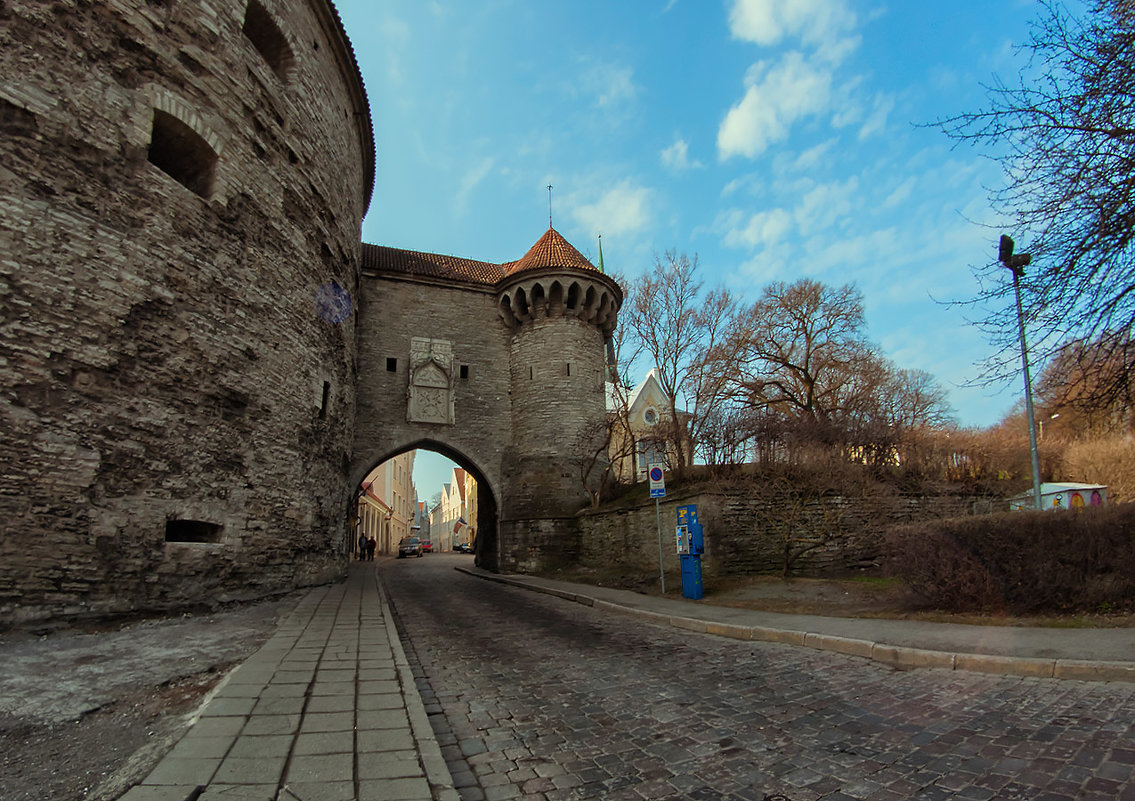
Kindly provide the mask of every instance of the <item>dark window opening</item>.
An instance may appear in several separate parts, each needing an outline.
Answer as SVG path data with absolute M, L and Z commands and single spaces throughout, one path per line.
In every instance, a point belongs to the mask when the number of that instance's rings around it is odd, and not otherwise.
M 566 375 L 570 377 L 571 375 L 571 364 L 567 362 L 566 367 Z
M 460 365 L 459 375 L 462 380 L 467 380 L 469 377 L 469 365 Z
M 242 31 L 261 55 L 269 66 L 281 81 L 286 80 L 288 70 L 293 62 L 293 54 L 285 36 L 279 27 L 263 6 L 256 0 L 250 0 L 247 6 Z
M 324 380 L 323 385 L 321 404 L 319 415 L 319 419 L 324 419 L 326 416 L 330 398 L 330 383 Z
M 530 366 L 530 379 L 531 381 L 534 377 L 534 368 Z
M 182 121 L 163 111 L 155 109 L 148 155 L 148 160 L 187 188 L 204 198 L 208 199 L 212 192 L 217 156 L 205 140 Z
M 397 372 L 397 364 L 398 360 L 394 357 L 388 357 L 386 360 L 386 370 L 389 372 Z
M 219 543 L 222 529 L 222 525 L 202 521 L 177 519 L 167 521 L 165 528 L 165 542 L 205 543 Z

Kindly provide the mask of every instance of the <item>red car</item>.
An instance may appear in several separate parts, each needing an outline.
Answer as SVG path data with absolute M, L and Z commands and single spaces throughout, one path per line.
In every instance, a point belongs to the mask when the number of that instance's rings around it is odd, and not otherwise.
M 422 539 L 420 542 L 422 551 L 425 553 L 432 553 L 432 542 L 427 539 Z

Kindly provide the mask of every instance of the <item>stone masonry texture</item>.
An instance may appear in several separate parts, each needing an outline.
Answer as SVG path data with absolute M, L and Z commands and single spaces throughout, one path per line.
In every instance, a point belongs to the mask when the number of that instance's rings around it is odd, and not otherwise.
M 520 273 L 498 283 L 430 278 L 381 268 L 364 272 L 360 227 L 373 188 L 375 158 L 369 105 L 346 33 L 328 0 L 198 0 L 194 2 L 8 0 L 0 3 L 0 546 L 0 624 L 212 605 L 335 580 L 346 572 L 353 491 L 371 467 L 417 446 L 441 451 L 467 467 L 481 485 L 477 564 L 520 572 L 574 557 L 581 551 L 574 516 L 586 499 L 574 460 L 580 437 L 604 416 L 603 347 L 621 300 L 616 284 L 582 261 L 555 262 L 567 243 L 531 250 Z M 453 353 L 453 424 L 415 422 L 409 399 L 411 341 L 414 337 L 443 341 Z M 531 311 L 502 312 L 500 292 L 534 301 Z
M 831 575 L 876 566 L 881 552 L 881 541 L 886 527 L 944 517 L 962 516 L 983 500 L 964 495 L 936 495 L 910 496 L 887 492 L 810 499 L 804 502 L 771 486 L 726 488 L 697 492 L 673 492 L 661 501 L 657 515 L 653 501 L 578 515 L 578 562 L 591 567 L 616 568 L 652 575 L 659 570 L 658 524 L 661 520 L 663 562 L 667 573 L 679 573 L 680 567 L 674 536 L 678 506 L 695 505 L 704 534 L 703 574 L 709 576 L 778 574 L 784 566 L 785 537 L 793 539 L 792 547 L 802 551 L 806 546 L 817 545 L 792 564 L 794 575 Z
M 352 120 L 366 112 L 341 32 L 325 4 L 293 0 L 261 2 L 285 33 L 294 57 L 283 80 L 242 32 L 246 2 L 162 3 L 11 2 L 0 5 L 0 119 L 4 127 L 0 243 L 0 620 L 121 612 L 257 596 L 342 575 L 348 489 L 343 479 L 354 422 L 355 315 L 319 314 L 321 297 L 353 291 L 358 279 L 360 224 L 369 192 L 368 149 Z M 206 140 L 218 158 L 208 198 L 190 190 L 147 159 L 155 109 L 166 110 Z M 167 521 L 207 523 L 216 542 L 166 542 Z

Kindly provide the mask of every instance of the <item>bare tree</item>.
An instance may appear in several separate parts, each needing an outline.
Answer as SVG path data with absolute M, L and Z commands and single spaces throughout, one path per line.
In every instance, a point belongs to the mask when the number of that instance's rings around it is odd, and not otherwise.
M 883 395 L 888 401 L 888 417 L 892 424 L 906 431 L 933 430 L 952 427 L 955 423 L 947 392 L 937 378 L 927 371 L 896 368 L 892 370 L 889 381 L 881 389 Z
M 751 404 L 778 412 L 783 417 L 814 422 L 828 422 L 851 401 L 849 395 L 856 370 L 867 365 L 872 356 L 863 334 L 864 319 L 861 294 L 851 285 L 833 288 L 812 280 L 803 279 L 791 284 L 780 282 L 769 285 L 761 297 L 748 311 L 735 333 L 741 337 L 739 387 Z
M 1083 435 L 1095 434 L 1100 435 L 1129 433 L 1135 426 L 1135 341 L 1130 333 L 1126 332 L 1093 341 L 1075 340 L 1063 346 L 1042 372 L 1037 383 L 1037 393 L 1042 420 L 1060 417 L 1059 428 L 1068 431 L 1074 430 Z
M 938 124 L 957 141 L 992 147 L 1004 171 L 1006 185 L 992 196 L 993 204 L 1014 221 L 1014 231 L 1033 260 L 1022 282 L 1025 312 L 1030 321 L 1038 351 L 1055 349 L 1068 340 L 1096 343 L 1079 353 L 1084 363 L 1131 363 L 1128 333 L 1135 324 L 1135 98 L 1135 6 L 1128 0 L 1095 0 L 1080 18 L 1073 17 L 1062 3 L 1046 1 L 1023 49 L 1030 58 L 1013 85 L 998 81 L 988 88 L 989 108 L 942 121 Z M 983 324 L 1003 349 L 988 367 L 993 379 L 1015 371 L 1013 351 L 1017 344 L 1012 284 L 993 260 L 975 270 L 983 287 L 975 303 L 990 310 Z M 1100 382 L 1095 387 L 1112 395 L 1098 399 L 1105 406 L 1127 391 L 1130 383 Z
M 624 305 L 622 316 L 625 324 L 652 360 L 669 407 L 659 429 L 664 432 L 676 457 L 672 469 L 681 477 L 691 460 L 704 418 L 703 412 L 723 397 L 727 390 L 726 376 L 714 368 L 725 355 L 722 348 L 739 304 L 726 290 L 716 289 L 703 296 L 701 281 L 697 278 L 698 260 L 668 250 L 663 258 L 656 257 L 653 269 L 630 286 L 630 302 Z

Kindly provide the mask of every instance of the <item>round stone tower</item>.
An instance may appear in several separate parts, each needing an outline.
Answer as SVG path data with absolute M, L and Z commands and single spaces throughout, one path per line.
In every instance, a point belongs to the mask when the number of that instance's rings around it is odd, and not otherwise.
M 354 423 L 356 357 L 354 292 L 360 276 L 360 226 L 372 189 L 375 159 L 369 107 L 351 46 L 330 0 L 220 0 L 201 2 L 48 3 L 14 0 L 0 10 L 0 174 L 0 431 L 0 622 L 174 608 L 258 596 L 336 577 L 345 571 L 349 489 L 345 479 Z
M 520 260 L 503 265 L 505 276 L 497 285 L 499 314 L 510 332 L 510 359 L 512 439 L 504 464 L 509 495 L 502 505 L 501 528 L 509 553 L 501 553 L 502 568 L 522 569 L 557 561 L 557 553 L 568 559 L 570 548 L 555 520 L 573 515 L 586 500 L 584 463 L 597 452 L 604 458 L 606 344 L 614 331 L 623 294 L 616 282 L 598 270 L 556 231 L 550 228 Z

